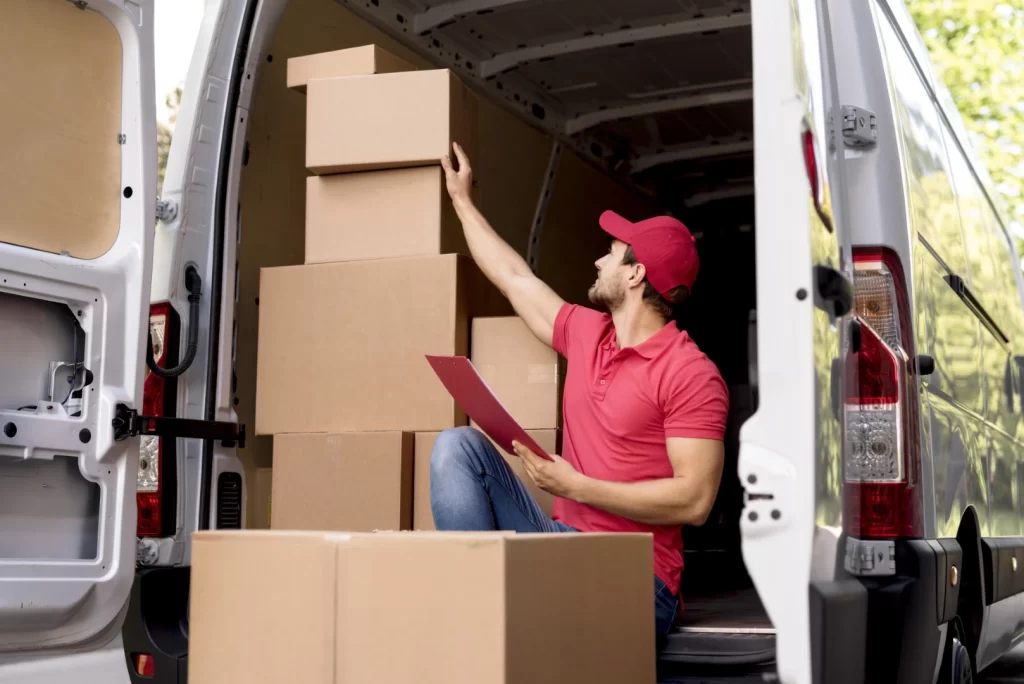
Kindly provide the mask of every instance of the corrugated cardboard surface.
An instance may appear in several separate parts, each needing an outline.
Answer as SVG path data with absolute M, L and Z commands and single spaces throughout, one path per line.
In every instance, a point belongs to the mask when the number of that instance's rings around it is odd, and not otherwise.
M 427 70 L 370 76 L 314 80 L 307 85 L 307 114 L 306 165 L 311 172 L 319 174 L 438 164 L 441 157 L 450 151 L 452 141 L 457 141 L 475 157 L 477 149 L 477 101 L 449 70 Z
M 291 58 L 287 60 L 287 87 L 304 93 L 309 80 L 315 79 L 357 76 L 417 70 L 414 65 L 390 53 L 376 45 L 363 46 Z
M 252 486 L 247 493 L 252 503 L 247 507 L 252 513 L 249 528 L 254 529 L 266 529 L 270 528 L 272 505 L 271 501 L 272 487 L 272 468 L 254 468 L 251 482 Z
M 196 535 L 193 563 L 189 681 L 195 684 L 249 684 L 256 682 L 479 684 L 651 684 L 655 681 L 652 543 L 649 535 L 599 534 L 520 535 L 496 533 L 389 533 L 370 535 L 256 532 L 201 532 Z
M 117 141 L 122 129 L 122 42 L 115 26 L 97 11 L 82 11 L 64 0 L 4 0 L 0 24 L 0 62 L 4 64 L 0 92 L 0 147 L 3 151 L 0 166 L 0 241 L 54 253 L 65 252 L 78 259 L 95 259 L 110 250 L 120 230 L 122 193 L 121 176 L 123 146 Z M 135 187 L 136 201 L 152 189 Z
M 306 221 L 305 260 L 307 264 L 382 258 L 459 253 L 469 255 L 462 228 L 445 189 L 443 171 L 439 166 L 430 166 L 359 173 L 312 176 L 306 179 Z
M 472 319 L 470 358 L 482 377 L 512 416 L 525 429 L 553 429 L 560 426 L 562 378 L 558 355 L 553 349 L 536 338 L 519 316 Z
M 646 535 L 563 534 L 530 536 L 529 543 L 506 544 L 506 682 L 565 684 L 569 682 L 650 684 L 656 681 L 654 631 L 652 539 Z M 565 536 L 575 538 L 566 544 Z
M 399 432 L 378 432 L 374 433 L 312 434 L 287 434 L 274 436 L 274 455 L 272 528 L 282 530 L 330 530 L 356 532 L 409 529 L 412 523 L 413 453 L 413 434 Z
M 234 533 L 201 532 L 194 535 L 190 596 L 189 681 L 193 684 L 252 684 L 266 682 L 334 683 L 334 661 L 337 543 L 330 536 L 318 533 L 247 531 Z
M 430 503 L 430 457 L 439 432 L 427 432 L 415 434 L 415 465 L 413 503 L 413 530 L 435 530 Z M 536 486 L 524 471 L 521 461 L 517 456 L 508 454 L 498 449 L 515 474 L 526 486 L 545 514 L 551 517 L 554 497 Z M 561 430 L 528 430 L 527 434 L 549 453 L 560 453 L 561 445 Z
M 471 260 L 456 255 L 350 262 L 265 269 L 262 275 L 259 328 L 260 340 L 257 374 L 256 434 L 397 430 L 402 431 L 432 431 L 464 424 L 466 419 L 424 359 L 424 354 L 463 355 L 467 352 L 468 312 L 509 307 L 505 299 L 485 281 Z

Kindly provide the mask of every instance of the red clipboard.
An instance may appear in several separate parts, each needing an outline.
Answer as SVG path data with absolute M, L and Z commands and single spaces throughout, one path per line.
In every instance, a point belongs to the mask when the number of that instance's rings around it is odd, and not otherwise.
M 435 356 L 427 355 L 426 358 L 444 386 L 462 409 L 496 444 L 510 454 L 516 455 L 512 444 L 513 440 L 522 444 L 538 455 L 548 460 L 553 460 L 526 432 L 509 413 L 487 385 L 469 359 L 461 356 Z

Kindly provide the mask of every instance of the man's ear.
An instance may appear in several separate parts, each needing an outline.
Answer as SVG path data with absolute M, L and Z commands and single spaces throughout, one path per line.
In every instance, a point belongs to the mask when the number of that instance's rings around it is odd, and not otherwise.
M 631 287 L 637 287 L 642 286 L 646 277 L 646 270 L 643 264 L 633 264 L 633 269 L 628 281 Z

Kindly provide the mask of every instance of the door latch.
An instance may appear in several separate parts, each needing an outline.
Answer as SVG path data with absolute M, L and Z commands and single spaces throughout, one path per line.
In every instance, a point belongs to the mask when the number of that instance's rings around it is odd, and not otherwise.
M 245 426 L 240 423 L 139 415 L 137 411 L 118 403 L 112 423 L 115 441 L 121 441 L 130 437 L 145 435 L 173 438 L 189 438 L 220 441 L 223 446 L 245 448 Z

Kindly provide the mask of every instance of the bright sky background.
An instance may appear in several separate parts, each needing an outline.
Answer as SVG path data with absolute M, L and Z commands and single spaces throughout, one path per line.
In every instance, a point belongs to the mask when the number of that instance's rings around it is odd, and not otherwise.
M 203 15 L 205 0 L 155 0 L 155 20 L 154 24 L 155 36 L 155 95 L 158 121 L 167 123 L 166 95 L 184 82 Z

